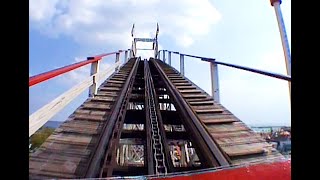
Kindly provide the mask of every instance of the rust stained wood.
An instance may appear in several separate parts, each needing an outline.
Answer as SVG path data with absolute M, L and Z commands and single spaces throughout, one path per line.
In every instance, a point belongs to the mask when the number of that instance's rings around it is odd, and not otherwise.
M 46 154 L 49 159 L 51 159 L 52 156 L 59 156 L 60 158 L 60 160 L 66 160 L 70 161 L 73 159 L 79 159 L 79 160 L 83 159 L 88 158 L 91 152 L 91 150 L 83 146 L 83 148 L 73 148 L 73 145 L 67 146 L 63 146 L 67 144 L 63 144 L 49 143 L 49 145 L 45 146 L 40 148 L 40 150 L 43 150 L 43 153 L 39 153 L 38 155 L 40 158 L 39 154 Z
M 109 82 L 115 84 L 124 84 L 124 81 L 116 80 L 112 80 L 112 79 L 107 82 Z
M 197 113 L 203 113 L 201 114 L 208 113 L 206 114 L 211 113 L 221 113 L 225 110 L 221 109 L 198 109 L 194 111 Z
M 255 133 L 251 131 L 243 130 L 245 131 L 241 131 L 225 132 L 211 132 L 210 134 L 215 138 L 233 137 L 244 136 L 252 136 L 253 133 L 255 134 L 257 133 Z
M 29 161 L 30 162 L 41 162 L 52 163 L 50 162 L 60 163 L 62 164 L 68 161 L 76 163 L 80 165 L 79 162 L 87 161 L 88 160 L 88 156 L 87 155 L 83 155 L 83 152 L 76 153 L 76 151 L 72 152 L 73 153 L 64 153 L 60 151 L 56 150 L 48 149 L 39 149 L 38 151 L 41 153 L 37 153 L 36 156 L 30 156 Z M 90 153 L 89 151 L 85 153 Z M 70 150 L 68 151 L 70 152 Z
M 130 69 L 124 69 L 122 70 L 121 70 L 115 75 L 112 77 L 123 77 L 128 76 L 129 73 L 127 71 Z
M 167 73 L 176 73 L 176 71 L 172 69 L 165 69 L 163 70 Z
M 219 106 L 217 106 L 212 104 L 206 105 L 207 104 L 203 104 L 199 105 L 191 105 L 192 109 L 196 110 L 207 109 L 220 109 L 224 110 L 224 108 L 222 108 Z M 189 104 L 191 104 L 190 102 Z
M 97 109 L 102 110 L 109 110 L 111 109 L 111 105 L 109 104 L 94 102 L 86 102 L 88 103 L 83 103 L 85 104 L 81 105 L 82 108 L 86 109 L 90 109 L 99 110 Z
M 84 126 L 79 124 L 75 124 L 75 125 L 62 126 L 62 127 L 57 129 L 57 132 L 62 132 L 77 133 L 90 134 L 92 135 L 97 134 L 99 133 L 101 129 L 100 128 L 102 127 L 98 126 Z
M 91 121 L 79 121 L 73 120 L 75 121 L 70 121 L 69 123 L 65 123 L 60 126 L 59 128 L 68 127 L 73 127 L 88 128 L 96 128 L 102 125 L 103 123 Z
M 174 83 L 188 83 L 190 82 L 184 79 L 179 80 L 175 79 L 172 79 L 174 80 L 170 80 Z
M 56 169 L 55 170 L 55 166 L 52 167 L 51 165 L 50 167 L 44 166 L 44 167 L 52 169 L 54 169 L 53 171 L 43 171 L 36 169 L 32 169 L 32 165 L 31 167 L 29 162 L 29 176 L 33 177 L 28 179 L 48 179 L 61 178 L 66 179 L 64 178 L 74 179 L 78 177 L 73 173 L 74 171 L 68 173 L 64 173 L 58 169 Z M 43 165 L 43 163 L 39 163 L 38 165 L 34 163 L 31 163 L 35 165 L 33 166 L 38 166 Z M 60 164 L 56 165 L 61 167 L 59 168 L 63 168 L 65 167 L 60 165 Z M 35 174 L 34 176 L 32 175 Z
M 31 157 L 42 158 L 50 157 L 54 156 L 55 157 L 60 157 L 57 159 L 61 160 L 65 159 L 65 157 L 69 160 L 75 159 L 82 158 L 90 153 L 90 150 L 91 146 L 85 145 L 66 144 L 64 143 L 53 142 L 47 141 L 49 142 L 45 142 L 36 153 L 32 154 Z M 69 152 L 68 151 L 72 153 L 79 155 L 77 156 L 69 156 L 67 152 Z M 56 151 L 56 153 L 53 153 L 49 151 Z
M 95 121 L 100 122 L 106 121 L 104 117 L 105 116 L 97 115 L 89 115 L 77 114 L 74 119 L 77 120 Z
M 177 89 L 182 89 L 180 90 L 187 89 L 196 89 L 196 87 L 194 86 L 176 86 Z
M 95 96 L 95 97 L 90 100 L 92 101 L 107 102 L 114 102 L 115 100 L 115 98 L 114 97 L 102 96 Z
M 44 175 L 54 175 L 60 177 L 64 177 L 67 175 L 72 176 L 76 176 L 76 171 L 79 166 L 81 163 L 82 159 L 80 158 L 74 158 L 70 161 L 66 155 L 65 158 L 69 160 L 57 160 L 57 155 L 51 155 L 53 154 L 49 155 L 48 154 L 47 160 L 42 159 L 42 161 L 35 161 L 31 160 L 29 163 L 29 173 L 32 173 Z
M 60 142 L 64 142 L 66 143 L 71 142 L 75 144 L 84 145 L 89 145 L 92 140 L 93 137 L 89 135 L 69 134 L 71 133 L 56 133 L 58 134 L 53 134 L 49 136 L 47 140 L 55 141 Z
M 202 93 L 202 91 L 195 88 L 191 89 L 179 90 L 180 93 Z
M 183 83 L 181 82 L 177 82 L 172 84 L 175 84 L 173 85 L 180 86 L 192 86 L 192 84 L 188 82 Z
M 196 108 L 197 106 L 210 105 L 214 105 L 214 101 L 212 100 L 208 100 L 204 101 L 200 101 L 196 102 L 198 101 L 189 102 L 190 105 L 192 105 L 192 108 Z
M 126 80 L 126 77 L 114 77 L 110 78 L 109 82 L 115 81 L 118 82 L 122 82 Z
M 232 123 L 215 125 L 208 125 L 207 128 L 210 132 L 212 131 L 214 133 L 219 133 L 223 132 L 223 133 L 227 132 L 244 131 L 249 131 L 250 129 L 241 122 L 236 122 Z
M 211 124 L 224 123 L 229 123 L 238 121 L 232 118 L 229 119 L 210 119 L 202 120 L 203 123 L 207 125 L 207 124 Z
M 256 134 L 251 134 L 251 136 L 247 136 L 231 137 L 215 138 L 217 141 L 221 146 L 225 146 L 245 144 L 257 143 L 261 142 L 265 142 L 265 141 L 260 135 Z
M 199 97 L 201 98 L 197 97 L 193 98 L 192 97 L 190 98 L 185 98 L 190 105 L 191 102 L 195 102 L 208 101 L 212 101 L 213 100 L 212 97 Z
M 167 75 L 170 80 L 172 78 L 185 79 L 182 77 L 178 74 L 174 74 L 168 75 L 167 73 Z
M 78 117 L 76 116 L 80 117 L 77 115 L 82 115 L 93 116 L 97 116 L 102 117 L 110 113 L 107 112 L 109 111 L 99 110 L 101 111 L 95 110 L 89 110 L 83 109 L 79 109 L 74 115 L 74 117 Z
M 104 84 L 103 87 L 117 87 L 121 88 L 123 85 L 124 84 L 118 83 L 107 83 L 109 84 Z
M 199 98 L 207 98 L 207 96 L 206 95 L 201 93 L 202 94 L 182 94 L 183 97 L 186 98 L 198 99 Z
M 230 156 L 238 156 L 254 154 L 258 154 L 263 153 L 267 151 L 266 149 L 267 147 L 271 147 L 272 145 L 265 142 L 261 142 L 259 143 L 243 144 L 239 145 L 229 146 L 222 146 L 222 149 Z
M 98 96 L 104 96 L 117 97 L 118 93 L 117 92 L 113 92 L 101 91 L 98 90 L 98 91 L 95 97 Z
M 54 163 L 58 163 L 62 164 L 65 163 L 67 157 L 59 156 L 61 155 L 54 154 L 55 157 L 50 157 L 50 162 Z M 49 155 L 45 154 L 41 157 L 39 154 L 37 158 L 30 157 L 29 160 L 30 161 L 35 162 L 44 163 L 48 162 L 48 156 Z M 75 157 L 69 156 L 68 159 L 68 161 L 70 161 L 78 164 L 76 165 L 79 166 L 82 164 L 80 163 L 79 162 L 83 160 L 83 158 Z M 77 161 L 76 159 L 81 159 Z M 35 167 L 34 169 L 36 169 Z
M 119 75 L 117 74 L 112 77 L 115 78 L 119 80 L 122 79 L 126 79 L 128 75 Z
M 212 105 L 195 105 L 197 106 L 192 106 L 191 105 L 192 109 L 197 110 L 204 110 L 204 112 L 206 111 L 211 112 L 209 111 L 214 110 L 213 113 L 217 112 L 217 111 L 221 112 L 221 113 L 225 111 L 225 109 L 218 106 Z
M 88 143 L 82 143 L 71 141 L 61 141 L 57 139 L 48 139 L 44 142 L 50 143 L 51 145 L 51 143 L 60 144 L 65 145 L 63 144 L 73 145 L 71 146 L 75 149 L 84 147 L 87 148 L 91 148 L 94 143 L 96 142 L 96 138 L 94 138 L 96 137 L 92 138 L 92 141 Z M 38 148 L 40 149 L 43 147 Z
M 234 165 L 238 165 L 242 164 L 253 163 L 266 161 L 271 162 L 269 161 L 274 161 L 282 159 L 284 159 L 283 155 L 282 155 L 278 152 L 275 150 L 271 150 L 267 155 L 263 156 L 236 156 L 232 158 L 232 161 Z
M 184 78 L 180 76 L 175 76 L 171 77 L 167 77 L 171 80 L 183 80 Z
M 102 91 L 119 91 L 122 89 L 118 87 L 100 87 L 99 90 Z
M 202 114 L 198 114 L 199 118 L 202 120 L 218 119 L 234 119 L 238 121 L 240 121 L 236 118 L 234 118 L 234 117 L 231 113 L 227 112 L 222 112 L 224 113 L 218 113 Z

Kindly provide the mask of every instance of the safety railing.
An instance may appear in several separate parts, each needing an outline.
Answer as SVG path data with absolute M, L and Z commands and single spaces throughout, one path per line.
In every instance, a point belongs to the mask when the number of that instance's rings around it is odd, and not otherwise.
M 247 67 L 233 64 L 216 61 L 214 58 L 210 58 L 192 55 L 180 53 L 181 52 L 166 50 L 159 50 L 157 54 L 156 53 L 156 58 L 161 60 L 166 63 L 166 53 L 164 52 L 168 52 L 168 63 L 171 67 L 171 57 L 172 53 L 180 56 L 180 72 L 183 77 L 185 73 L 184 68 L 184 56 L 200 59 L 203 61 L 209 62 L 210 64 L 211 84 L 212 95 L 215 101 L 220 102 L 219 89 L 218 67 L 217 65 L 221 65 L 234 68 L 251 72 L 271 77 L 288 81 L 289 83 L 289 87 L 290 89 L 291 77 L 291 76 L 284 75 L 257 69 Z M 162 51 L 162 60 L 160 57 Z
M 35 133 L 39 129 L 50 119 L 67 105 L 78 96 L 85 90 L 89 87 L 89 97 L 94 97 L 97 92 L 97 84 L 100 79 L 105 79 L 109 76 L 115 71 L 117 71 L 119 67 L 122 63 L 120 61 L 120 53 L 124 53 L 124 63 L 128 60 L 128 51 L 130 51 L 130 56 L 129 58 L 134 57 L 134 53 L 131 52 L 133 51 L 129 49 L 127 50 L 121 50 L 114 52 L 102 54 L 90 57 L 83 61 L 50 71 L 33 76 L 29 78 L 29 88 L 35 85 L 43 82 L 66 73 L 74 70 L 89 64 L 91 64 L 90 76 L 81 82 L 59 96 L 52 101 L 45 105 L 29 116 L 29 137 Z M 116 54 L 115 61 L 116 62 L 105 70 L 99 72 L 99 66 L 100 62 L 104 57 Z

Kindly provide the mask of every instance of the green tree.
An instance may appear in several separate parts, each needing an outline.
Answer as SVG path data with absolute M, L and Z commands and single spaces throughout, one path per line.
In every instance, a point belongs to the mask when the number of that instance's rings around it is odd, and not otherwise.
M 32 144 L 31 146 L 31 150 L 32 150 L 41 146 L 46 139 L 55 131 L 53 130 L 55 129 L 46 127 L 41 129 L 40 130 L 33 135 L 32 135 L 30 139 L 30 143 Z

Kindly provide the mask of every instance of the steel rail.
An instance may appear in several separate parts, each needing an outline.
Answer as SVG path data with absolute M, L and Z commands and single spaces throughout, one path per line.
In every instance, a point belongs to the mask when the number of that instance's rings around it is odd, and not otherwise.
M 148 61 L 147 62 L 145 65 L 145 81 L 146 91 L 152 90 L 151 91 L 153 92 L 151 92 L 154 96 L 155 97 L 154 100 L 155 109 L 158 121 L 158 131 L 159 131 L 162 143 L 165 146 L 163 147 L 165 158 L 165 163 L 167 167 L 167 171 L 170 172 L 172 172 L 174 168 L 173 164 L 170 157 L 170 151 L 168 145 L 167 146 L 168 143 L 166 135 L 162 118 L 156 91 L 154 85 L 154 79 L 153 81 L 151 70 Z M 147 102 L 148 98 L 152 98 L 151 97 L 145 96 Z M 146 107 L 146 111 L 149 110 L 150 107 Z M 147 103 L 146 103 L 146 105 L 149 104 Z M 151 117 L 149 116 L 148 116 L 149 118 Z M 149 82 L 147 81 L 150 80 Z
M 106 174 L 107 178 L 108 177 L 112 176 L 113 171 L 116 166 L 117 166 L 116 161 L 116 151 L 119 144 L 120 139 L 121 135 L 121 131 L 123 126 L 126 115 L 128 105 L 131 97 L 132 89 L 134 85 L 137 73 L 137 68 L 138 70 L 139 66 L 138 64 L 136 69 L 135 69 L 129 84 L 127 88 L 127 92 L 125 94 L 119 109 L 117 109 L 118 113 L 117 112 L 117 117 L 115 121 L 115 123 L 109 143 L 108 143 L 104 159 L 104 162 L 102 166 L 102 169 L 100 169 L 100 177 L 102 177 Z M 140 59 L 139 59 L 135 61 L 139 64 L 140 63 Z M 110 160 L 108 160 L 108 156 L 112 156 Z
M 108 144 L 113 131 L 114 126 L 118 117 L 119 111 L 125 97 L 126 93 L 127 93 L 129 88 L 128 88 L 131 83 L 133 78 L 131 77 L 134 77 L 137 71 L 139 61 L 135 59 L 135 61 L 131 71 L 125 83 L 122 88 L 120 95 L 119 94 L 118 99 L 112 109 L 112 113 L 108 121 L 106 122 L 101 131 L 102 133 L 99 138 L 95 149 L 91 156 L 85 173 L 85 177 L 88 178 L 94 178 L 98 176 L 100 172 L 101 168 L 103 168 L 103 164 L 101 164 L 101 161 L 105 158 L 104 156 L 107 149 L 106 148 Z
M 199 134 L 197 135 L 201 140 L 197 143 L 200 143 L 204 151 L 202 155 L 206 158 L 208 165 L 212 167 L 226 165 L 230 164 L 229 160 L 218 145 L 215 142 L 206 132 L 206 131 L 196 116 L 180 94 L 168 78 L 163 70 L 157 62 L 153 59 L 150 60 L 152 61 L 158 71 L 160 76 L 167 87 L 168 92 L 170 92 L 173 96 L 173 101 L 174 99 L 177 103 L 177 108 L 182 109 L 181 114 L 182 116 L 186 117 L 185 119 L 186 123 L 188 119 L 191 119 L 193 125 L 190 125 L 190 127 L 193 127 L 194 133 L 195 133 Z
M 153 175 L 155 174 L 153 158 L 152 147 L 152 139 L 151 124 L 149 110 L 149 106 L 147 106 L 148 102 L 147 95 L 148 97 L 147 88 L 148 88 L 147 85 L 146 81 L 148 77 L 147 71 L 146 69 L 148 65 L 148 61 L 146 60 L 144 60 L 144 83 L 145 93 L 144 91 L 145 97 L 145 108 L 146 122 L 145 120 L 146 125 L 145 129 L 146 133 L 146 148 L 147 152 L 146 153 L 147 158 L 146 165 L 147 163 L 148 173 L 149 175 Z

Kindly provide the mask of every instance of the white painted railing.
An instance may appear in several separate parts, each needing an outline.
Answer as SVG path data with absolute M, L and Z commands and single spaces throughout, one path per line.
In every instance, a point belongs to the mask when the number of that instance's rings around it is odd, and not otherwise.
M 87 60 L 79 63 L 74 64 L 32 77 L 29 78 L 29 87 L 65 73 L 85 65 L 91 63 L 91 69 L 90 76 L 81 82 L 59 96 L 29 116 L 29 137 L 31 136 L 39 129 L 49 120 L 83 92 L 85 90 L 89 87 L 89 97 L 93 97 L 97 92 L 97 85 L 99 80 L 104 80 L 108 77 L 115 71 L 117 71 L 122 63 L 119 58 L 120 58 L 120 53 L 123 52 L 121 49 L 119 52 L 110 53 L 88 58 Z M 102 57 L 112 54 L 116 54 L 116 58 L 115 62 L 109 67 L 103 71 L 99 72 L 99 62 Z M 127 56 L 125 56 L 123 62 L 127 62 Z M 127 54 L 130 49 L 124 51 Z

